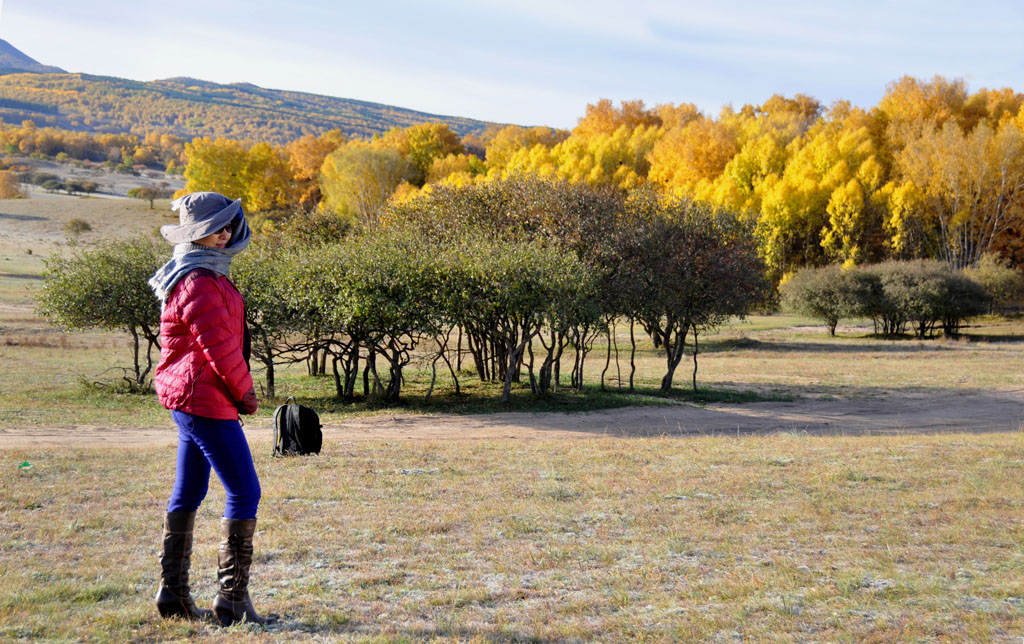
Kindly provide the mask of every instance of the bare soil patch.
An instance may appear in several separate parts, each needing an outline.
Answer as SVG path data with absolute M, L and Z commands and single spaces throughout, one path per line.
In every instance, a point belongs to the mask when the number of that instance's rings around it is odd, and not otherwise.
M 701 407 L 686 404 L 623 408 L 581 413 L 504 413 L 484 415 L 394 415 L 362 416 L 324 426 L 325 442 L 377 440 L 392 441 L 503 440 L 556 440 L 608 437 L 676 437 L 718 435 L 767 435 L 786 432 L 820 435 L 857 435 L 946 432 L 994 432 L 1024 430 L 1024 388 L 992 391 L 932 391 L 920 393 L 887 393 L 874 398 L 844 399 L 804 399 L 793 402 L 748 403 L 741 405 L 714 404 Z M 177 442 L 176 431 L 169 418 L 166 426 L 121 428 L 92 425 L 53 427 L 0 427 L 0 449 L 22 449 L 30 447 L 120 447 L 169 445 Z M 260 417 L 245 424 L 251 438 L 270 439 L 269 420 Z

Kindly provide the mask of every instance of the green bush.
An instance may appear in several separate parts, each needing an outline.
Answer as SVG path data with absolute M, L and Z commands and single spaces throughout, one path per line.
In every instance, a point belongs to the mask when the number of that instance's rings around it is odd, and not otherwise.
M 58 179 L 52 179 L 44 182 L 40 185 L 45 191 L 52 193 L 65 189 L 64 183 Z
M 152 349 L 159 346 L 159 304 L 147 282 L 167 257 L 165 245 L 143 240 L 104 242 L 99 248 L 80 252 L 71 257 L 53 256 L 45 260 L 44 282 L 39 294 L 38 304 L 40 313 L 53 324 L 67 330 L 98 328 L 109 330 L 122 329 L 133 338 L 133 377 L 136 385 L 143 386 L 152 367 Z M 147 366 L 141 365 L 144 356 Z M 146 344 L 144 351 L 141 344 L 144 340 Z
M 983 286 L 962 272 L 958 272 L 935 260 L 915 260 L 911 261 L 893 261 L 846 270 L 834 267 L 803 269 L 782 286 L 783 300 L 794 310 L 825 319 L 831 330 L 841 317 L 856 315 L 871 317 L 875 325 L 875 331 L 890 335 L 905 333 L 909 328 L 919 337 L 931 336 L 940 328 L 945 335 L 956 335 L 965 320 L 985 312 L 990 298 Z
M 78 218 L 73 218 L 66 223 L 64 228 L 68 233 L 76 236 L 82 233 L 91 231 L 92 229 L 91 225 L 85 220 Z
M 852 278 L 852 271 L 845 271 L 839 264 L 819 268 L 809 267 L 801 269 L 794 275 L 780 286 L 783 306 L 797 313 L 824 320 L 831 336 L 835 336 L 835 330 L 840 319 L 856 314 L 859 309 L 859 283 Z
M 1002 264 L 996 256 L 987 253 L 982 258 L 977 267 L 965 269 L 965 274 L 982 286 L 991 299 L 989 312 L 1019 310 L 1024 307 L 1024 277 L 1021 273 Z

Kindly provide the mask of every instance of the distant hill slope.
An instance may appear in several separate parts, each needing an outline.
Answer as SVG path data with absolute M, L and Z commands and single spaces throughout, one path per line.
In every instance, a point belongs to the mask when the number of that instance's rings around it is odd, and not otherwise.
M 396 126 L 403 127 L 427 121 L 444 122 L 461 135 L 484 130 L 490 123 L 473 119 L 431 114 L 375 103 L 296 92 L 265 89 L 249 84 L 224 85 L 188 78 L 176 78 L 147 82 L 82 74 L 54 73 L 16 73 L 0 76 L 0 119 L 16 125 L 29 118 L 39 125 L 94 132 L 145 134 L 154 131 L 175 134 L 187 139 L 204 136 L 282 143 L 310 134 L 339 129 L 351 136 L 370 137 Z
M 39 73 L 65 73 L 65 70 L 55 67 L 41 64 L 19 50 L 5 40 L 0 39 L 0 74 L 15 72 L 17 71 Z

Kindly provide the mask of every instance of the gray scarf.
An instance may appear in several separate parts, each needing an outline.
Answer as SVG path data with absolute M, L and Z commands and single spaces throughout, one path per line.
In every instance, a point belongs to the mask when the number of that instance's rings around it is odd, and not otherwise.
M 159 269 L 148 282 L 163 306 L 176 283 L 187 274 L 197 268 L 206 268 L 224 276 L 228 275 L 232 258 L 249 245 L 251 232 L 243 215 L 234 221 L 231 240 L 225 248 L 212 248 L 189 242 L 175 245 L 171 259 Z

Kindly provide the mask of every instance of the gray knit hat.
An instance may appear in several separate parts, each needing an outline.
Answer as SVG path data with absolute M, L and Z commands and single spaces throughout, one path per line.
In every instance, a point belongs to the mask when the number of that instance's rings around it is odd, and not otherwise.
M 193 192 L 177 199 L 171 205 L 171 211 L 179 211 L 179 224 L 162 226 L 159 230 L 165 239 L 174 244 L 193 242 L 221 230 L 242 212 L 240 199 L 233 201 L 216 192 Z

